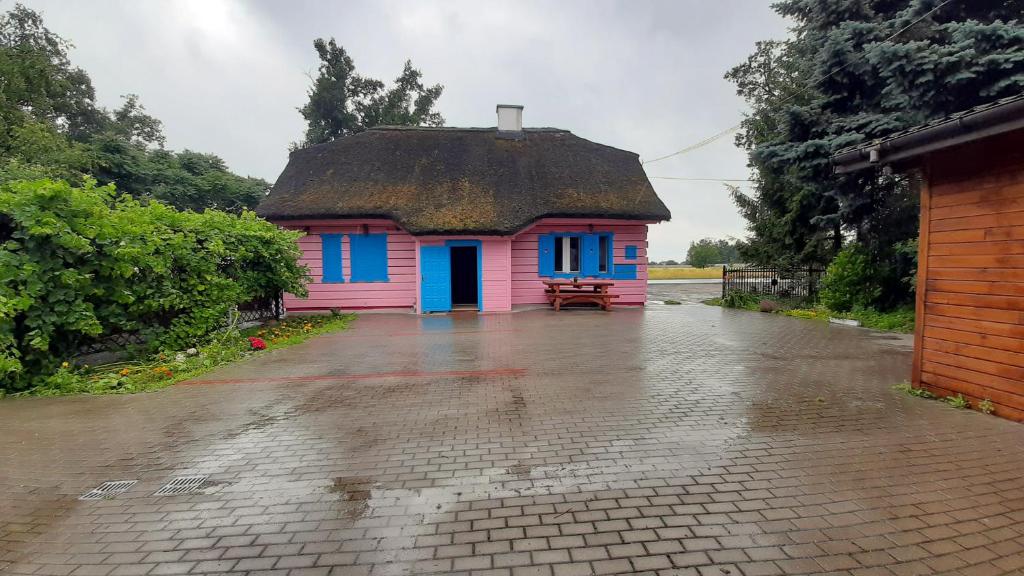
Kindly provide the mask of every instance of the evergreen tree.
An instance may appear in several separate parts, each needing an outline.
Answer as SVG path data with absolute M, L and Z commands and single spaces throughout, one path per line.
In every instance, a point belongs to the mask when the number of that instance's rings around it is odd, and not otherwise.
M 751 197 L 734 190 L 732 195 L 749 226 L 751 238 L 743 253 L 746 259 L 762 263 L 828 263 L 846 241 L 865 246 L 884 288 L 878 303 L 885 305 L 905 297 L 907 257 L 898 247 L 917 235 L 917 194 L 912 180 L 869 171 L 841 176 L 833 175 L 829 158 L 834 152 L 932 119 L 1024 91 L 1024 0 L 913 0 L 908 3 L 883 0 L 780 0 L 774 9 L 796 23 L 791 40 L 760 42 L 749 59 L 726 74 L 752 108 L 736 141 L 749 151 L 756 187 Z

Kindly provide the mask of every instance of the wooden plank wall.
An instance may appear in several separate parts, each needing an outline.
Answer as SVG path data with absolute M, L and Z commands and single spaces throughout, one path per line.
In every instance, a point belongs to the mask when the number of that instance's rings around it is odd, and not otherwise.
M 918 288 L 918 326 L 914 368 L 915 383 L 943 396 L 960 393 L 976 404 L 985 398 L 994 403 L 998 415 L 1020 421 L 1024 419 L 1024 131 L 1017 132 L 937 154 L 928 159 L 922 193 L 921 243 Z
M 540 234 L 563 232 L 611 232 L 615 234 L 613 244 L 613 263 L 618 264 L 633 264 L 637 266 L 637 280 L 616 280 L 611 292 L 621 297 L 615 301 L 615 305 L 644 305 L 646 301 L 647 275 L 647 223 L 625 220 L 595 220 L 591 222 L 593 227 L 576 219 L 552 219 L 541 220 L 514 236 L 511 245 L 512 282 L 511 305 L 530 304 L 547 304 L 543 279 L 538 274 L 538 238 Z M 632 260 L 626 260 L 625 245 L 637 245 L 637 258 Z
M 299 298 L 290 294 L 284 295 L 285 308 L 289 311 L 314 311 L 335 309 L 411 308 L 415 305 L 417 282 L 415 251 L 415 239 L 389 220 L 370 219 L 366 220 L 316 220 L 279 222 L 286 227 L 307 230 L 307 234 L 298 240 L 303 254 L 299 262 L 309 268 L 312 280 L 308 286 L 309 294 L 307 298 Z M 368 233 L 388 233 L 388 282 L 351 282 L 351 243 L 347 235 L 342 242 L 342 267 L 345 283 L 322 283 L 322 251 L 320 234 L 326 233 L 345 234 L 357 234 L 363 231 L 364 224 Z

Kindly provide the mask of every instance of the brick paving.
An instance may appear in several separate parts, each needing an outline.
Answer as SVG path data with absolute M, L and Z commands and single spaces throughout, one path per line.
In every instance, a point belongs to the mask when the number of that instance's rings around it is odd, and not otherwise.
M 0 573 L 85 576 L 242 573 L 274 575 L 416 574 L 579 575 L 623 573 L 734 576 L 790 574 L 1018 574 L 1024 572 L 1024 426 L 894 393 L 890 385 L 908 378 L 910 357 L 907 338 L 789 318 L 688 304 L 611 312 L 579 311 L 452 316 L 363 315 L 350 330 L 230 366 L 194 383 L 134 396 L 10 399 L 0 402 Z M 158 498 L 151 495 L 173 476 L 210 475 L 199 492 Z M 76 497 L 107 480 L 139 480 L 129 491 L 107 500 L 79 501 Z

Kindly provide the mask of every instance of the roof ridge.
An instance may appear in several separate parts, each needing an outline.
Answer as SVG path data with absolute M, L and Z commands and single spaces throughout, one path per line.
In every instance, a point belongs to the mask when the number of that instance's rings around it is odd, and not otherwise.
M 456 131 L 479 132 L 496 132 L 498 127 L 465 127 L 443 126 L 416 126 L 394 125 L 382 125 L 369 128 L 365 131 L 431 131 L 452 132 Z M 525 132 L 552 132 L 571 133 L 570 130 L 553 127 L 527 127 L 522 129 Z

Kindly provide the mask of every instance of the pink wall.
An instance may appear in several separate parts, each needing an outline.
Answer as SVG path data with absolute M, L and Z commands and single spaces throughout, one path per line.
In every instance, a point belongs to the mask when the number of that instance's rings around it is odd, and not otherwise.
M 442 245 L 448 240 L 481 240 L 483 307 L 485 312 L 511 311 L 511 238 L 503 237 L 438 236 L 416 238 L 418 246 L 427 245 Z M 419 251 L 417 247 L 416 254 L 416 277 L 419 278 Z
M 538 235 L 553 232 L 590 232 L 614 232 L 614 263 L 619 264 L 636 264 L 637 280 L 616 280 L 612 292 L 621 296 L 615 304 L 642 305 L 646 302 L 647 257 L 647 222 L 619 220 L 596 220 L 583 223 L 572 219 L 543 219 L 511 237 L 479 237 L 455 236 L 413 237 L 389 220 L 317 220 L 281 222 L 282 227 L 307 230 L 307 235 L 298 241 L 304 255 L 299 262 L 308 266 L 312 278 L 307 299 L 285 294 L 285 307 L 292 311 L 339 309 L 393 308 L 414 308 L 419 312 L 419 246 L 424 245 L 442 245 L 447 240 L 480 240 L 482 248 L 482 275 L 484 312 L 510 311 L 514 304 L 547 304 L 542 278 L 538 276 Z M 343 275 L 345 283 L 322 283 L 321 233 L 360 234 L 365 224 L 369 233 L 388 233 L 388 282 L 350 283 L 351 266 L 350 243 L 347 235 L 342 241 Z M 625 260 L 625 245 L 637 245 L 637 259 Z
M 611 292 L 621 296 L 614 303 L 620 305 L 643 305 L 646 300 L 647 262 L 646 252 L 647 244 L 647 223 L 627 220 L 595 220 L 582 223 L 578 220 L 550 218 L 541 220 L 514 236 L 511 245 L 512 278 L 511 287 L 511 301 L 512 305 L 527 304 L 547 304 L 542 278 L 538 274 L 538 235 L 556 232 L 589 232 L 591 224 L 594 232 L 614 232 L 613 259 L 615 264 L 637 264 L 637 280 L 616 280 Z M 625 245 L 637 245 L 637 259 L 625 260 Z
M 416 268 L 415 238 L 388 220 L 310 220 L 279 222 L 284 227 L 294 229 L 308 229 L 307 235 L 298 240 L 303 253 L 300 263 L 308 266 L 313 281 L 308 286 L 309 298 L 301 299 L 289 294 L 285 294 L 285 308 L 290 311 L 323 310 L 334 308 L 353 309 L 378 308 L 409 308 L 415 305 L 418 287 Z M 350 282 L 351 266 L 349 237 L 344 237 L 342 241 L 342 254 L 344 283 L 322 283 L 321 233 L 350 234 L 360 234 L 365 223 L 368 233 L 388 233 L 388 282 Z

